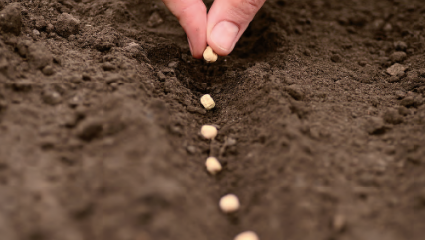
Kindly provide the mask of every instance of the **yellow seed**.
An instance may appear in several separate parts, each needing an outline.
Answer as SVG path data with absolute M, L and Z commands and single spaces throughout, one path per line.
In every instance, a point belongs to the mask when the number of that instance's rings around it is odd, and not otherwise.
M 213 50 L 210 46 L 207 46 L 207 47 L 204 52 L 203 55 L 203 56 L 207 63 L 212 63 L 216 61 L 217 61 L 218 57 L 218 56 Z
M 216 127 L 211 125 L 203 125 L 201 129 L 201 134 L 204 138 L 209 139 L 213 139 L 217 136 L 218 132 Z
M 210 110 L 214 108 L 215 107 L 215 103 L 211 96 L 208 94 L 204 95 L 203 95 L 200 100 L 202 105 L 203 105 L 205 109 Z
M 232 194 L 230 194 L 223 196 L 220 200 L 219 205 L 222 211 L 226 213 L 230 213 L 234 212 L 238 210 L 240 205 L 239 201 L 236 195 Z
M 235 240 L 259 240 L 259 238 L 257 234 L 255 232 L 251 231 L 247 231 L 243 232 L 237 235 L 234 239 Z
M 214 157 L 208 157 L 205 163 L 206 168 L 209 173 L 213 175 L 214 175 L 221 171 L 222 169 L 222 167 L 219 161 Z

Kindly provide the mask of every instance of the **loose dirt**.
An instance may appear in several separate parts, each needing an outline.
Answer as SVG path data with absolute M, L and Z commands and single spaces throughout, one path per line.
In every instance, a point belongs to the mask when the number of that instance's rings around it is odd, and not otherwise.
M 109 240 L 232 239 L 243 231 L 255 231 L 261 239 L 324 240 L 377 240 L 422 240 L 425 233 L 425 8 L 421 0 L 328 0 L 268 0 L 229 57 L 221 57 L 213 65 L 191 58 L 185 35 L 175 19 L 159 1 L 72 0 L 50 0 L 20 1 L 2 0 L 0 4 L 0 231 L 2 240 L 81 240 L 88 239 Z M 239 197 L 240 211 L 229 215 L 221 212 L 218 204 L 221 197 L 230 193 Z M 205 170 L 205 158 L 215 155 L 224 168 L 219 174 L 212 176 Z M 218 136 L 211 142 L 198 134 L 205 123 L 219 128 Z M 198 100 L 205 94 L 211 94 L 216 103 L 214 110 L 206 111 Z

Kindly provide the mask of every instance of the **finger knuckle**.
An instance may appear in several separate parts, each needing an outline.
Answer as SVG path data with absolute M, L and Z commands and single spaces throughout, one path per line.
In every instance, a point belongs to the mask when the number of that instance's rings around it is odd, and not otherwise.
M 200 4 L 194 3 L 196 4 L 189 4 L 181 8 L 179 12 L 176 14 L 175 15 L 179 20 L 185 17 L 190 17 L 191 15 L 191 13 L 195 8 L 197 12 L 207 12 L 207 9 L 205 5 L 204 4 Z
M 264 0 L 239 0 L 239 3 L 242 8 L 240 8 L 243 13 L 244 14 L 248 16 L 252 16 L 256 14 L 259 9 L 261 8 L 264 3 Z

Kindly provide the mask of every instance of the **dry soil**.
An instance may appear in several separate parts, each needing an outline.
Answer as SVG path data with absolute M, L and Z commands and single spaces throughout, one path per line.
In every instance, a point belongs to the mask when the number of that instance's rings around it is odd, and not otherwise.
M 423 240 L 425 235 L 425 8 L 422 0 L 268 0 L 256 17 L 230 56 L 221 58 L 212 65 L 191 57 L 184 33 L 168 10 L 158 0 L 39 0 L 25 1 L 0 0 L 0 240 L 229 240 L 242 231 L 256 231 L 262 240 Z M 239 196 L 241 207 L 237 214 L 225 215 L 219 209 L 218 200 L 228 192 Z M 219 175 L 211 176 L 205 171 L 204 162 L 209 155 L 216 156 L 225 167 Z M 211 143 L 199 135 L 200 126 L 211 123 L 219 128 L 217 139 Z M 216 100 L 216 108 L 205 112 L 199 100 L 203 94 L 210 94 Z

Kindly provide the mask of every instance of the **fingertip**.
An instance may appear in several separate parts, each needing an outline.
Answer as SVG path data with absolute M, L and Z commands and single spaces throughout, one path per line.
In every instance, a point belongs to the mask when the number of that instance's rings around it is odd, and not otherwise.
M 180 18 L 180 23 L 185 31 L 187 36 L 190 50 L 193 57 L 197 59 L 201 59 L 204 50 L 205 50 L 207 43 L 206 36 L 207 18 L 206 7 L 202 3 L 197 6 L 193 6 L 185 10 L 185 14 Z
M 207 45 L 206 45 L 206 41 L 204 41 L 205 43 L 204 43 L 201 41 L 194 41 L 198 44 L 194 45 L 193 45 L 191 40 L 188 37 L 188 43 L 192 57 L 196 59 L 202 59 L 203 57 L 203 53 Z
M 205 5 L 202 0 L 162 0 L 166 5 L 177 18 L 180 24 L 183 28 L 186 33 L 190 50 L 193 57 L 198 59 L 202 58 L 203 51 L 205 50 L 207 42 L 206 38 L 207 18 L 207 9 Z

